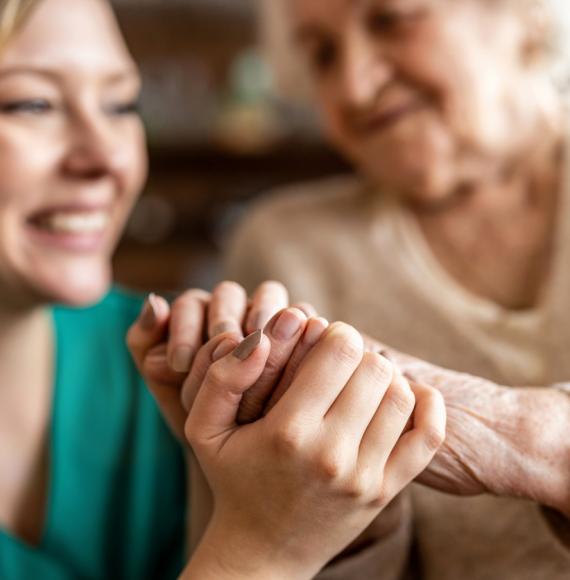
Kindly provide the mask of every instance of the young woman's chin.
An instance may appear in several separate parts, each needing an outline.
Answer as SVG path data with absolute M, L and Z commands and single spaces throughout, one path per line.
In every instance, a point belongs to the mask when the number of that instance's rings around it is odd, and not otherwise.
M 109 290 L 112 282 L 112 271 L 108 260 L 94 259 L 84 259 L 65 264 L 40 267 L 28 278 L 28 282 L 33 292 L 41 302 L 48 304 L 54 303 L 76 307 L 84 307 L 92 305 L 100 301 Z

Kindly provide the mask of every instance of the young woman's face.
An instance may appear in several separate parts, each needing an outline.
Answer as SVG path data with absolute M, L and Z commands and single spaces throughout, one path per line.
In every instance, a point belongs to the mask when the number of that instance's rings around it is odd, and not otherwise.
M 130 210 L 146 178 L 147 165 L 143 127 L 137 114 L 137 103 L 140 87 L 139 75 L 122 39 L 109 5 L 103 0 L 42 0 L 22 28 L 0 55 L 0 299 L 32 303 L 55 302 L 79 305 L 97 301 L 108 288 L 111 278 L 110 259 Z
M 531 66 L 526 61 L 527 33 L 522 15 L 508 3 L 473 0 L 288 0 L 292 10 L 295 37 L 310 61 L 318 99 L 331 140 L 366 173 L 382 185 L 425 204 L 441 201 L 459 187 L 468 185 L 497 170 L 497 166 L 515 157 L 536 122 L 535 100 L 526 93 Z

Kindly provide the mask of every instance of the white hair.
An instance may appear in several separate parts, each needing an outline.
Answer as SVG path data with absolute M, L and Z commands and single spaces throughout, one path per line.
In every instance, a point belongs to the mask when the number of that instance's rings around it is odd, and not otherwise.
M 554 53 L 552 63 L 552 73 L 556 84 L 562 88 L 567 95 L 570 91 L 570 7 L 567 0 L 546 0 L 547 7 L 551 12 L 554 25 Z
M 288 13 L 286 0 L 258 0 L 261 39 L 267 59 L 273 73 L 277 93 L 287 99 L 306 101 L 310 92 L 310 84 L 305 66 L 301 62 L 291 40 L 290 17 Z M 530 0 L 538 3 L 538 7 L 545 9 L 553 24 L 552 37 L 552 53 L 547 62 L 548 72 L 556 84 L 566 95 L 570 97 L 570 0 Z M 529 0 L 514 0 L 520 2 Z

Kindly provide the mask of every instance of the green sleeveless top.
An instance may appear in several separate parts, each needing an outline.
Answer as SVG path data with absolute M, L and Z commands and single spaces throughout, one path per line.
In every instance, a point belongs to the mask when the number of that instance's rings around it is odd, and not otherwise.
M 170 434 L 131 359 L 125 344 L 125 334 L 139 312 L 143 301 L 114 289 L 99 305 L 85 309 L 55 308 L 53 312 L 56 341 L 55 381 L 50 446 L 50 481 L 43 538 L 38 546 L 31 547 L 0 529 L 0 576 L 1 580 L 156 579 L 176 578 L 182 566 L 185 512 L 185 484 L 182 451 Z

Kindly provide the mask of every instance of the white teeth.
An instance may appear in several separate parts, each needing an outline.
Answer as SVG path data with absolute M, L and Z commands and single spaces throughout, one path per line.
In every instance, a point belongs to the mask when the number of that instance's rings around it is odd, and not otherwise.
M 102 232 L 106 227 L 109 221 L 109 217 L 107 213 L 103 212 L 74 213 L 66 212 L 47 214 L 41 221 L 41 225 L 46 228 L 54 232 L 74 234 L 92 234 Z

